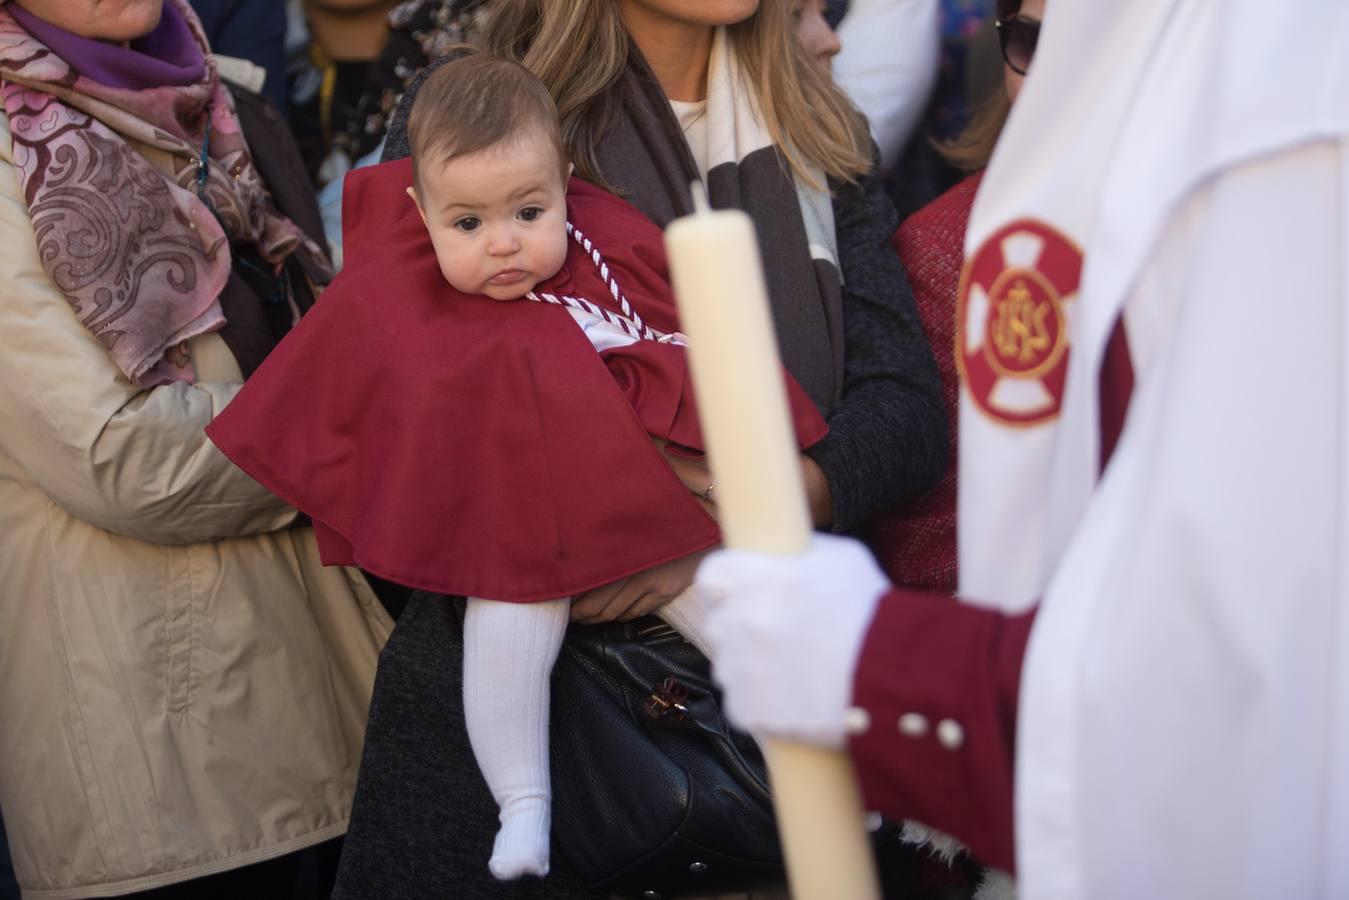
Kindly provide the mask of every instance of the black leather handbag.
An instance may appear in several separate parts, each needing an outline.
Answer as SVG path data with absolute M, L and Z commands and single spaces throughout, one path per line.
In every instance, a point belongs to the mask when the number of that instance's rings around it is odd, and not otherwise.
M 551 745 L 553 788 L 553 839 L 556 850 L 594 888 L 645 900 L 741 891 L 786 881 L 763 758 L 749 736 L 731 730 L 723 716 L 706 659 L 674 630 L 656 618 L 570 629 L 553 674 Z

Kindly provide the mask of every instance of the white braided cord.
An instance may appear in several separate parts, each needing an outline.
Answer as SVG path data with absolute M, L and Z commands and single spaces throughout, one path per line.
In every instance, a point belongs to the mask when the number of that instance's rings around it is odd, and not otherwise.
M 583 298 L 530 291 L 525 297 L 530 300 L 578 309 L 596 316 L 609 323 L 616 325 L 635 340 L 660 340 L 648 327 L 645 335 L 637 323 L 626 317 L 609 311 Z
M 578 244 L 582 247 L 598 270 L 601 277 L 606 283 L 612 296 L 619 304 L 624 316 L 632 319 L 647 339 L 654 339 L 654 332 L 642 320 L 640 316 L 630 305 L 612 276 L 597 247 L 575 226 L 568 222 L 567 227 L 569 233 Z
M 599 251 L 583 233 L 568 221 L 566 227 L 568 233 L 582 248 L 603 279 L 615 301 L 619 304 L 622 314 L 613 313 L 583 298 L 542 293 L 531 291 L 526 295 L 527 299 L 578 309 L 599 317 L 605 321 L 618 326 L 627 334 L 637 340 L 652 340 L 664 343 L 674 341 L 677 336 L 662 333 L 648 326 L 630 305 L 603 259 Z

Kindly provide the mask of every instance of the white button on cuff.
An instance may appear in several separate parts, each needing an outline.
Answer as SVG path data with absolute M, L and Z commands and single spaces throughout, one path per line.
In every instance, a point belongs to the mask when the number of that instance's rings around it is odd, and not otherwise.
M 865 734 L 869 730 L 871 722 L 868 710 L 858 707 L 849 707 L 843 713 L 843 725 L 846 733 L 853 736 Z
M 914 738 L 922 737 L 927 733 L 929 725 L 927 718 L 920 713 L 907 713 L 898 718 L 898 729 L 901 734 L 907 737 Z
M 957 750 L 963 745 L 964 739 L 963 727 L 957 721 L 950 719 L 943 719 L 938 724 L 936 730 L 937 739 L 942 746 L 950 750 Z
M 868 811 L 864 818 L 864 823 L 865 827 L 868 832 L 874 832 L 879 831 L 883 824 L 883 816 L 878 812 Z

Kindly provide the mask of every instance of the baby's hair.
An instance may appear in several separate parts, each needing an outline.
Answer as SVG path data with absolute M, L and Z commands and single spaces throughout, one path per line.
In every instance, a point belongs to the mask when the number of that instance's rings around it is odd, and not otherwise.
M 568 156 L 561 136 L 556 105 L 543 83 L 524 66 L 509 60 L 473 50 L 440 66 L 425 81 L 417 92 L 409 115 L 407 131 L 415 185 L 420 167 L 440 164 L 536 132 L 548 137 L 556 148 L 564 185 L 568 175 Z

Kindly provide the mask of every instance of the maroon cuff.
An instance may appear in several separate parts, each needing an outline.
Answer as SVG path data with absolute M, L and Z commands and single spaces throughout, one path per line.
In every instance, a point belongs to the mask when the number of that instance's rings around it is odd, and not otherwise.
M 1016 711 L 1021 665 L 1035 610 L 1014 617 L 938 595 L 896 588 L 883 597 L 865 640 L 854 681 L 854 704 L 866 714 L 855 713 L 854 722 L 867 726 L 850 740 L 866 807 L 894 820 L 914 820 L 962 840 L 980 862 L 1011 872 L 1014 865 L 1012 813 Z

